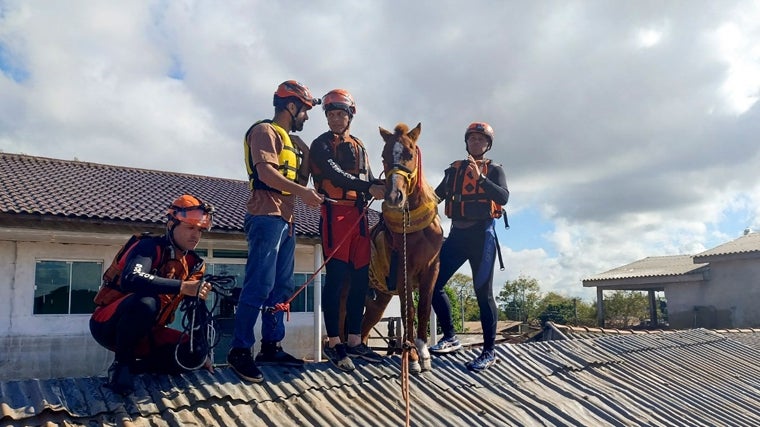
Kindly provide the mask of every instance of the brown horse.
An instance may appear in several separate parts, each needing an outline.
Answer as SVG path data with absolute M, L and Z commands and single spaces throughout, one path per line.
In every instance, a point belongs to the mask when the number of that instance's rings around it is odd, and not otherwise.
M 371 288 L 375 289 L 376 299 L 368 299 L 362 329 L 362 339 L 366 341 L 372 328 L 379 322 L 387 305 L 394 294 L 399 294 L 404 327 L 404 337 L 409 347 L 416 348 L 418 355 L 413 354 L 409 371 L 416 372 L 432 369 L 427 343 L 433 289 L 439 272 L 439 255 L 443 238 L 443 234 L 437 211 L 438 200 L 433 189 L 425 181 L 421 168 L 421 156 L 417 143 L 421 130 L 421 123 L 410 131 L 406 124 L 399 123 L 392 133 L 380 127 L 379 131 L 385 143 L 382 156 L 386 183 L 385 199 L 382 206 L 382 220 L 372 229 L 372 256 L 369 275 Z M 413 292 L 416 288 L 420 294 L 416 313 L 417 325 L 415 337 L 413 330 L 415 315 Z

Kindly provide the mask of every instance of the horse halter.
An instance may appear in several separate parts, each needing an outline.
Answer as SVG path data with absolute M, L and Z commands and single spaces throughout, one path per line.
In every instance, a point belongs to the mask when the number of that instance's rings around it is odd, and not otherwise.
M 387 185 L 394 174 L 402 176 L 406 182 L 408 187 L 408 193 L 411 194 L 414 190 L 420 166 L 420 157 L 419 148 L 415 146 L 415 150 L 417 157 L 417 164 L 415 169 L 411 170 L 405 166 L 399 163 L 394 163 L 390 169 L 385 172 L 386 178 L 386 183 Z

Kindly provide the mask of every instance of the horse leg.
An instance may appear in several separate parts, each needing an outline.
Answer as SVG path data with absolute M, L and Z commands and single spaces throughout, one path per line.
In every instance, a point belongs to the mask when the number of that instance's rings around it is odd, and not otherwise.
M 429 322 L 431 310 L 432 294 L 432 288 L 429 292 L 420 292 L 419 300 L 419 304 L 417 308 L 417 317 L 418 321 L 417 328 L 417 337 L 415 340 L 415 345 L 420 355 L 422 371 L 428 371 L 432 369 L 431 357 L 427 345 Z
M 412 287 L 403 281 L 399 281 L 399 294 L 403 326 L 404 351 L 409 351 L 409 372 L 416 374 L 420 373 L 422 370 L 419 359 L 419 355 L 415 343 L 413 324 L 415 317 L 415 311 Z
M 362 323 L 362 327 L 361 338 L 363 343 L 367 344 L 370 333 L 377 323 L 381 320 L 385 310 L 393 295 L 384 293 L 377 290 L 375 291 L 376 297 L 373 301 L 368 295 L 365 301 L 365 310 Z
M 417 336 L 415 344 L 420 354 L 422 371 L 427 371 L 432 369 L 431 357 L 427 345 L 428 334 L 432 303 L 433 290 L 438 274 L 438 264 L 432 266 L 420 277 L 419 292 L 419 303 L 417 309 L 417 317 L 418 321 L 417 328 Z

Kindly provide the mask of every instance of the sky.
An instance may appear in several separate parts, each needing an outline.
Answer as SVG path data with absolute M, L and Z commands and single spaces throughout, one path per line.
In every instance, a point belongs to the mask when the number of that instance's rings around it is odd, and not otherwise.
M 455 1 L 445 0 L 410 2 L 378 1 L 145 1 L 113 2 L 74 0 L 64 2 L 0 0 L 0 150 L 5 152 L 246 180 L 242 151 L 243 134 L 254 121 L 273 117 L 272 95 L 278 84 L 291 78 L 306 84 L 317 97 L 337 87 L 351 91 L 358 105 L 351 131 L 365 142 L 374 172 L 381 172 L 381 141 L 377 127 L 392 129 L 397 123 L 422 124 L 420 142 L 425 177 L 435 187 L 449 164 L 466 156 L 463 133 L 471 121 L 488 121 L 497 134 L 488 157 L 504 166 L 511 195 L 507 208 L 511 229 L 496 225 L 506 269 L 495 272 L 496 293 L 505 281 L 524 276 L 537 279 L 543 291 L 594 300 L 594 289 L 582 287 L 583 279 L 649 256 L 696 254 L 741 236 L 746 228 L 760 230 L 760 145 L 756 140 L 760 124 L 760 1 Z M 328 129 L 322 110 L 313 109 L 300 136 L 309 142 Z M 467 264 L 459 271 L 471 276 Z

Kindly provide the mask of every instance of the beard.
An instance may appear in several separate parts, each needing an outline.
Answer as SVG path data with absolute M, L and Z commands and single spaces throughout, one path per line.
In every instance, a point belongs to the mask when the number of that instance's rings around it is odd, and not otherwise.
M 292 129 L 295 132 L 304 130 L 303 129 L 305 120 L 300 119 L 296 119 L 293 124 Z

